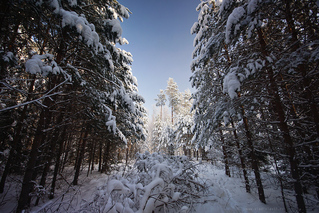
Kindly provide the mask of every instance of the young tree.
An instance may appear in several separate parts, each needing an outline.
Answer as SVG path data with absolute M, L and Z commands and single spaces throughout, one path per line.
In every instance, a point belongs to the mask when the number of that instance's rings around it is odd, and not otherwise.
M 191 93 L 189 89 L 184 92 L 180 93 L 180 99 L 179 110 L 176 116 L 174 128 L 175 132 L 174 133 L 175 135 L 176 149 L 183 148 L 184 154 L 187 155 L 188 151 L 193 150 L 195 150 L 195 147 L 191 144 L 191 140 L 193 136 L 192 131 L 192 127 L 194 124 L 193 118 L 193 114 L 191 111 L 192 104 Z

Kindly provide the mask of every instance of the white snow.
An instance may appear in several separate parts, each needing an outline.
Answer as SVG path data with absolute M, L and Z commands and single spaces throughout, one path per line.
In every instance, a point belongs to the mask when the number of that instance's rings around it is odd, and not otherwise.
M 106 24 L 111 25 L 112 28 L 112 32 L 119 34 L 118 35 L 119 38 L 122 34 L 122 29 L 120 23 L 121 22 L 117 19 L 111 19 L 113 20 L 108 19 L 110 20 L 106 20 Z
M 223 92 L 228 94 L 232 100 L 233 99 L 236 97 L 237 97 L 237 91 L 240 91 L 240 83 L 235 73 L 234 72 L 230 72 L 224 77 L 223 84 Z
M 72 6 L 77 6 L 77 0 L 68 0 L 68 1 L 71 7 Z
M 15 58 L 14 54 L 11 52 L 6 52 L 5 55 L 2 56 L 3 60 L 6 62 L 13 61 Z
M 249 14 L 249 15 L 255 12 L 258 6 L 258 4 L 259 0 L 250 0 L 247 6 L 247 14 Z
M 165 184 L 162 178 L 157 177 L 143 188 L 141 183 L 133 185 L 123 179 L 119 180 L 115 179 L 109 180 L 111 176 L 99 173 L 96 171 L 87 178 L 85 171 L 80 177 L 80 185 L 76 186 L 68 187 L 64 179 L 60 184 L 66 184 L 66 188 L 61 185 L 57 192 L 56 196 L 52 201 L 40 202 L 39 206 L 30 208 L 32 213 L 41 212 L 54 211 L 54 209 L 60 208 L 60 212 L 90 212 L 91 208 L 101 212 L 112 212 L 131 213 L 135 212 L 146 213 L 151 212 L 155 206 L 167 201 L 169 197 L 163 197 L 161 201 L 153 198 L 154 188 L 158 187 L 162 188 Z M 213 166 L 210 162 L 205 162 L 201 164 L 197 164 L 197 172 L 201 180 L 206 183 L 207 188 L 205 189 L 206 193 L 197 199 L 192 200 L 192 203 L 180 205 L 179 211 L 172 211 L 167 208 L 167 212 L 177 212 L 226 213 L 230 213 L 234 212 L 243 213 L 253 213 L 257 212 L 266 213 L 283 213 L 284 209 L 280 195 L 280 190 L 272 185 L 273 179 L 264 175 L 265 191 L 267 204 L 261 203 L 258 199 L 258 194 L 256 188 L 253 188 L 251 193 L 246 193 L 244 187 L 244 181 L 238 175 L 240 171 L 232 168 L 233 173 L 231 178 L 225 175 L 222 165 Z M 0 212 L 11 212 L 15 206 L 15 190 L 11 190 L 7 195 L 13 197 L 4 197 L 7 204 L 0 206 Z M 137 209 L 134 205 L 134 201 L 128 197 L 119 202 L 114 202 L 116 197 L 120 198 L 125 195 L 129 196 L 131 192 L 138 197 L 140 197 L 140 207 Z M 180 192 L 172 192 L 172 202 L 182 198 Z M 294 202 L 293 195 L 286 195 L 293 208 Z M 307 211 L 313 213 L 317 212 L 318 207 L 311 209 Z M 68 182 L 72 179 L 72 175 L 64 176 Z M 174 190 L 174 186 L 171 185 L 168 189 L 170 188 Z M 96 202 L 95 206 L 89 206 Z M 69 171 L 72 172 L 72 167 Z M 113 175 L 117 176 L 115 172 Z M 133 174 L 126 174 L 129 176 Z
M 130 189 L 124 186 L 124 185 L 121 181 L 113 179 L 114 180 L 109 181 L 107 185 L 107 190 L 109 194 L 110 192 L 110 194 L 115 190 L 121 194 L 126 194 L 130 192 Z
M 42 55 L 33 55 L 31 59 L 27 60 L 25 64 L 26 72 L 28 72 L 31 74 L 41 74 L 42 76 L 46 76 L 50 73 L 54 74 L 58 74 L 61 73 L 66 74 L 62 69 L 62 68 L 57 65 L 57 64 L 53 59 L 53 55 L 51 54 L 44 54 Z
M 245 10 L 243 7 L 238 7 L 234 9 L 233 12 L 229 15 L 226 26 L 226 38 L 225 40 L 226 44 L 230 43 L 230 38 L 232 31 L 233 25 L 235 25 L 236 26 L 234 32 L 235 35 L 239 29 L 240 25 L 238 25 L 240 21 L 241 17 L 242 18 L 246 11 Z
M 192 34 L 193 34 L 197 32 L 197 27 L 198 29 L 199 24 L 200 23 L 196 22 L 192 25 L 190 32 Z
M 127 19 L 130 17 L 129 13 L 127 9 L 127 8 L 122 5 L 120 5 L 120 10 L 123 17 Z

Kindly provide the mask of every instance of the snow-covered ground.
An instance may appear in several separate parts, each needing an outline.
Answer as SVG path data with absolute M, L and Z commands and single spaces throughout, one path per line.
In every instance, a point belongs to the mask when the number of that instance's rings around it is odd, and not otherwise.
M 276 188 L 272 179 L 264 175 L 264 184 L 267 204 L 261 203 L 258 199 L 257 190 L 253 187 L 251 194 L 245 192 L 244 184 L 242 179 L 236 176 L 237 171 L 232 174 L 236 177 L 231 177 L 226 176 L 222 167 L 218 167 L 206 162 L 201 163 L 197 162 L 193 162 L 196 166 L 196 176 L 201 183 L 206 186 L 205 193 L 199 198 L 193 200 L 193 202 L 188 204 L 188 208 L 180 208 L 179 212 L 220 213 L 234 213 L 232 212 L 244 213 L 265 212 L 278 213 L 285 212 L 281 197 L 279 188 Z M 80 184 L 77 186 L 70 185 L 73 175 L 71 169 L 69 174 L 60 178 L 56 197 L 52 200 L 41 200 L 39 206 L 31 208 L 31 212 L 92 212 L 83 210 L 84 205 L 91 205 L 98 192 L 101 187 L 106 186 L 112 175 L 101 174 L 95 171 L 87 177 L 84 169 L 80 178 Z M 12 212 L 16 206 L 18 192 L 19 190 L 12 180 L 10 189 L 4 194 L 0 195 L 0 213 Z M 318 204 L 318 201 L 306 199 L 311 208 L 307 212 L 319 212 Z M 289 212 L 296 212 L 294 201 L 294 197 L 287 195 Z M 113 175 L 117 173 L 121 175 L 124 173 L 121 167 L 118 171 L 114 171 Z
M 209 191 L 207 197 L 203 197 L 203 204 L 196 206 L 196 212 L 223 213 L 223 212 L 227 213 L 240 212 L 246 213 L 263 212 L 269 212 L 276 213 L 285 212 L 284 207 L 280 198 L 280 194 L 279 189 L 275 190 L 271 188 L 265 189 L 267 204 L 263 204 L 263 203 L 259 201 L 257 192 L 256 190 L 249 194 L 245 192 L 244 184 L 242 179 L 238 178 L 230 177 L 226 176 L 224 170 L 215 166 L 211 165 L 207 163 L 204 163 L 198 166 L 200 171 L 201 171 L 200 176 L 204 179 L 206 179 L 209 186 Z

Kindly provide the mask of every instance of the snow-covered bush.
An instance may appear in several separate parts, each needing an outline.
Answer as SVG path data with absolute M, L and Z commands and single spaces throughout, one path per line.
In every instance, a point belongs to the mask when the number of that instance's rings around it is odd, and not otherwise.
M 149 212 L 183 212 L 187 209 L 191 209 L 195 200 L 205 193 L 205 184 L 201 183 L 195 170 L 195 166 L 186 156 L 169 156 L 156 153 L 151 154 L 147 152 L 143 154 L 137 153 L 135 167 L 125 175 L 115 175 L 104 185 L 98 188 L 93 202 L 85 204 L 82 208 L 82 212 L 90 211 L 91 212 L 115 212 L 130 213 L 134 212 L 138 213 Z

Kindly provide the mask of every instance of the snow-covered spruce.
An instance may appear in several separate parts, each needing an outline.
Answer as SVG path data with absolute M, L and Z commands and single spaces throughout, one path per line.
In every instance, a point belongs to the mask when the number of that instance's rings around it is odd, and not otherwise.
M 93 202 L 87 203 L 82 207 L 81 211 L 98 212 L 121 212 L 125 213 L 162 212 L 179 212 L 186 208 L 191 209 L 193 204 L 205 193 L 206 186 L 198 178 L 195 166 L 186 156 L 169 156 L 156 153 L 151 154 L 146 151 L 144 154 L 136 153 L 136 162 L 133 169 L 129 171 L 123 176 L 119 175 L 115 175 L 104 185 L 98 188 Z

